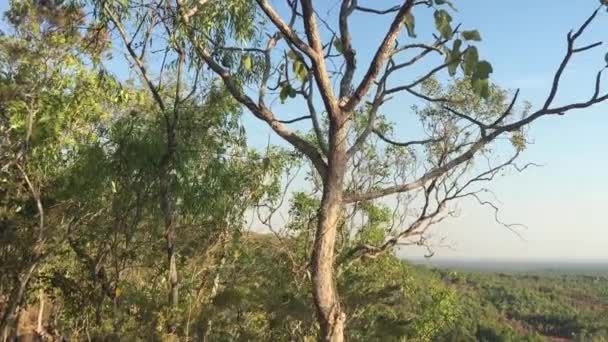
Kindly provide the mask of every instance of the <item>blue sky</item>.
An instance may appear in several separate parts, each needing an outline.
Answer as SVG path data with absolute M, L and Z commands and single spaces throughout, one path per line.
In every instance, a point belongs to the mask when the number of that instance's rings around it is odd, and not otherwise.
M 451 248 L 439 248 L 436 255 L 443 258 L 488 259 L 511 259 L 608 260 L 608 224 L 605 213 L 608 209 L 608 104 L 602 104 L 592 109 L 570 113 L 566 116 L 545 118 L 535 122 L 529 132 L 534 142 L 523 154 L 522 163 L 528 161 L 544 164 L 542 168 L 532 168 L 522 174 L 512 173 L 491 185 L 501 202 L 501 215 L 505 221 L 525 223 L 529 228 L 521 231 L 524 240 L 493 221 L 493 211 L 468 202 L 461 203 L 461 216 L 434 228 L 435 237 L 445 237 Z M 521 98 L 537 105 L 545 99 L 555 70 L 565 52 L 565 36 L 569 29 L 579 26 L 598 5 L 598 0 L 518 0 L 514 1 L 480 0 L 453 0 L 459 11 L 454 16 L 454 21 L 463 23 L 465 29 L 475 28 L 481 32 L 483 40 L 479 45 L 482 57 L 491 61 L 494 68 L 493 81 L 508 89 L 521 88 Z M 592 92 L 595 72 L 604 65 L 604 55 L 608 50 L 608 14 L 603 11 L 581 41 L 589 43 L 606 39 L 606 45 L 576 57 L 565 75 L 556 103 L 587 99 Z M 359 15 L 353 18 L 352 29 L 359 60 L 363 70 L 389 23 L 389 18 L 376 17 L 372 19 Z M 387 108 L 386 115 L 400 126 L 398 133 L 410 133 L 407 116 L 397 115 L 412 104 L 408 98 L 397 98 Z M 262 146 L 266 144 L 270 130 L 247 114 L 244 119 L 253 145 Z M 418 36 L 427 39 L 433 30 L 431 14 L 423 10 L 416 17 Z M 361 5 L 383 8 L 399 3 L 395 1 L 358 0 Z M 324 10 L 332 9 L 336 0 L 316 0 L 321 7 L 327 6 Z M 402 254 L 414 257 L 422 256 L 423 251 L 408 248 Z M 298 116 L 297 105 L 286 107 L 292 117 Z M 0 0 L 0 10 L 4 11 L 8 6 L 7 0 Z M 608 92 L 608 75 L 603 88 Z

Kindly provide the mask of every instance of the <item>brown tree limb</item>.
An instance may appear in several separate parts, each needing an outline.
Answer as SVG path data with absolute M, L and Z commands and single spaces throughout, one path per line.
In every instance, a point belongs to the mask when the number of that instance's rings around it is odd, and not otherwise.
M 279 121 L 269 109 L 262 104 L 258 105 L 247 95 L 243 91 L 235 82 L 229 72 L 216 62 L 208 51 L 198 43 L 191 30 L 188 31 L 189 35 L 198 56 L 207 63 L 207 64 L 222 80 L 230 94 L 240 103 L 246 107 L 259 119 L 267 123 L 273 130 L 276 133 L 309 158 L 319 173 L 324 176 L 326 170 L 326 164 L 317 148 L 287 128 L 284 124 Z
M 382 66 L 386 61 L 389 56 L 400 31 L 403 26 L 403 22 L 406 16 L 412 9 L 414 5 L 414 0 L 405 0 L 399 11 L 395 17 L 388 31 L 385 35 L 383 40 L 376 52 L 369 67 L 366 72 L 365 75 L 348 101 L 342 105 L 342 109 L 346 112 L 352 111 L 360 102 L 368 91 L 371 86 L 375 81 L 379 73 Z
M 310 45 L 315 53 L 311 56 L 312 68 L 315 79 L 320 91 L 320 95 L 329 114 L 330 118 L 336 122 L 340 120 L 339 116 L 341 112 L 336 99 L 334 93 L 328 74 L 324 57 L 323 46 L 318 28 L 316 22 L 314 9 L 312 4 L 312 0 L 301 0 L 305 31 Z

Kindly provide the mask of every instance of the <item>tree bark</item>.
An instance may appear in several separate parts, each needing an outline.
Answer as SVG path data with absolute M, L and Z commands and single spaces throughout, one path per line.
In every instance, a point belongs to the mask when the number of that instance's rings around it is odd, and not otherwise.
M 343 183 L 347 159 L 346 138 L 347 124 L 338 122 L 330 124 L 330 143 L 327 172 L 323 184 L 323 194 L 319 210 L 317 228 L 312 256 L 312 283 L 314 300 L 318 319 L 320 326 L 319 341 L 343 342 L 344 338 L 344 328 L 346 316 L 341 307 L 334 274 L 335 248 L 337 229 L 341 215 L 342 203 Z
M 38 312 L 37 325 L 36 332 L 41 338 L 44 334 L 43 326 L 44 310 L 45 305 L 44 296 L 44 290 L 41 288 L 39 291 L 39 308 Z
M 160 173 L 160 204 L 164 219 L 164 226 L 168 267 L 169 293 L 169 303 L 172 310 L 177 309 L 179 304 L 178 275 L 177 270 L 175 250 L 175 230 L 174 223 L 173 206 L 170 189 L 170 176 L 169 172 L 172 156 L 172 144 L 170 141 L 169 146 L 169 150 L 161 162 Z M 169 333 L 175 333 L 177 328 L 172 313 L 169 323 Z

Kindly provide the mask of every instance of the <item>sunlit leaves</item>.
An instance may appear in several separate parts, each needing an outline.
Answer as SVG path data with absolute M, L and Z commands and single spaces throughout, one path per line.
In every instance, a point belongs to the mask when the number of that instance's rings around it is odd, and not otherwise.
M 456 7 L 455 7 L 451 1 L 447 0 L 434 0 L 434 3 L 439 6 L 444 5 L 448 5 L 452 10 L 457 11 Z
M 447 53 L 446 56 L 446 62 L 449 63 L 448 66 L 448 71 L 450 75 L 451 76 L 455 76 L 459 63 L 460 63 L 461 53 L 460 49 L 462 45 L 462 40 L 458 39 L 456 39 L 453 44 L 453 46 L 452 50 Z
M 476 70 L 479 59 L 478 49 L 474 46 L 470 46 L 467 50 L 464 55 L 464 60 L 462 66 L 465 76 L 472 76 Z
M 253 57 L 252 59 L 251 55 L 248 54 L 243 56 L 242 61 L 243 68 L 247 71 L 251 71 L 253 67 Z
M 520 152 L 526 149 L 527 143 L 524 133 L 521 131 L 516 131 L 511 134 L 510 140 L 513 147 L 519 152 Z
M 464 40 L 471 41 L 481 41 L 481 36 L 478 30 L 470 30 L 468 31 L 463 31 L 461 34 L 461 35 Z
M 281 85 L 281 89 L 279 94 L 279 98 L 282 104 L 286 102 L 287 98 L 295 98 L 297 94 L 296 90 L 293 88 L 289 82 L 283 82 Z
M 405 17 L 404 22 L 407 32 L 409 37 L 414 38 L 418 37 L 417 36 L 415 32 L 415 18 L 412 14 L 408 12 Z
M 452 39 L 453 35 L 453 30 L 451 24 L 452 18 L 448 12 L 442 9 L 435 11 L 434 16 L 436 29 L 441 33 L 442 37 L 448 39 Z
M 304 63 L 296 54 L 296 53 L 291 50 L 287 53 L 287 58 L 291 61 L 292 65 L 292 70 L 299 81 L 303 83 L 308 79 L 308 69 Z

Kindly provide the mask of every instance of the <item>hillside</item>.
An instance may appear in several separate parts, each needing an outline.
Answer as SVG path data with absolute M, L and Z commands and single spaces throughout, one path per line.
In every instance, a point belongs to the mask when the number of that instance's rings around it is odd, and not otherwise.
M 450 288 L 458 292 L 458 303 L 464 314 L 457 325 L 445 335 L 451 340 L 468 340 L 475 336 L 478 340 L 491 341 L 549 340 L 554 341 L 608 341 L 608 277 L 603 274 L 562 274 L 555 272 L 502 273 L 455 271 L 442 269 L 432 271 Z

